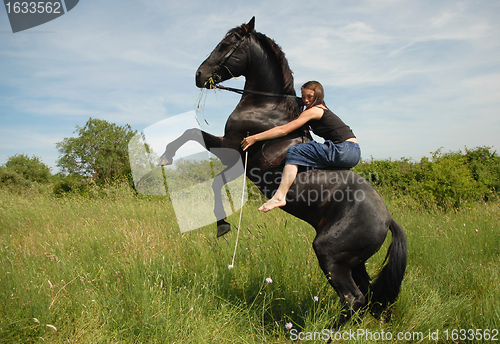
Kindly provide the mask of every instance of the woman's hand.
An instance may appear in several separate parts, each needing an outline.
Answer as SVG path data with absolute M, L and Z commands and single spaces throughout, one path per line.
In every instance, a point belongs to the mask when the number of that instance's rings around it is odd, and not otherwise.
M 257 135 L 252 135 L 247 137 L 242 140 L 241 145 L 244 151 L 247 149 L 256 142 L 258 141 L 255 136 Z

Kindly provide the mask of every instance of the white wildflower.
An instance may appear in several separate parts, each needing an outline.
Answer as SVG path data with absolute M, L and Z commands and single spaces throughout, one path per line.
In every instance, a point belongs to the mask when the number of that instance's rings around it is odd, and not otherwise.
M 55 331 L 57 331 L 57 329 L 54 325 L 46 324 L 46 326 L 54 330 Z

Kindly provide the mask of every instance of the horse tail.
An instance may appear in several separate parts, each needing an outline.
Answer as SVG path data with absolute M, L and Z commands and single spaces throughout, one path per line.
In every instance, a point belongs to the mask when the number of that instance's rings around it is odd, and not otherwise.
M 370 288 L 372 293 L 371 298 L 372 305 L 371 309 L 374 315 L 379 315 L 392 303 L 396 300 L 399 293 L 401 284 L 405 273 L 407 260 L 407 244 L 406 237 L 401 226 L 392 219 L 389 228 L 392 233 L 392 241 L 383 264 L 387 263 L 382 269 L 376 279 L 372 284 Z

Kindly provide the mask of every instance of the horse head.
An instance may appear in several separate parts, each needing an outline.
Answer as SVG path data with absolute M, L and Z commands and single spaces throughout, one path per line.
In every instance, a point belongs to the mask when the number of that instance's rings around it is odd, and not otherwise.
M 206 60 L 201 64 L 196 73 L 196 85 L 200 88 L 209 88 L 225 80 L 243 75 L 249 54 L 248 53 L 248 37 L 250 33 L 254 31 L 255 21 L 255 16 L 249 22 L 229 31 L 219 44 L 215 48 Z

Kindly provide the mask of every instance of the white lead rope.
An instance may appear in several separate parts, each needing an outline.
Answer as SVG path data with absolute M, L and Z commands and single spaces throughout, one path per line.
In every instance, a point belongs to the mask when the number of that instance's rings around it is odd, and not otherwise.
M 244 199 L 246 184 L 247 160 L 248 162 L 248 151 L 246 151 L 245 156 L 245 162 L 243 178 L 243 186 L 242 191 L 241 204 L 239 220 L 237 234 L 235 245 L 234 253 L 233 254 L 232 262 L 229 266 L 228 264 L 228 269 L 230 270 L 235 267 L 234 266 L 235 258 L 238 242 L 240 231 L 242 216 L 243 211 Z

